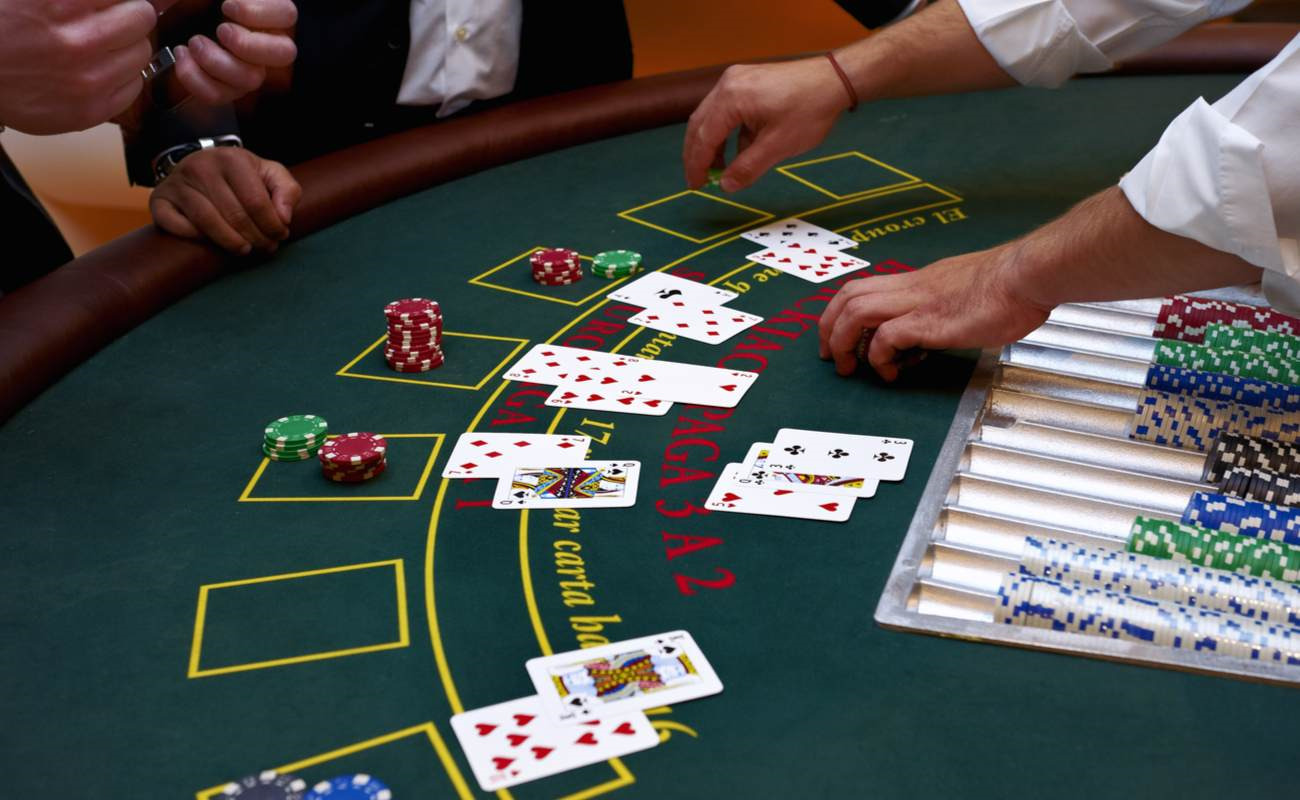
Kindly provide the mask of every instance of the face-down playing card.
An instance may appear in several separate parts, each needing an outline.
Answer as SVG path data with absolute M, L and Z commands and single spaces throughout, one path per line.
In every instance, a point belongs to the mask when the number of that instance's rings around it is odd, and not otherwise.
M 591 648 L 531 659 L 525 665 L 549 718 L 559 723 L 567 724 L 659 706 L 678 703 L 722 692 L 722 683 L 695 641 L 686 631 L 672 631 Z
M 635 505 L 639 478 L 639 461 L 586 461 L 572 466 L 516 467 L 511 475 L 500 479 L 491 506 L 500 509 L 629 507 Z
M 851 515 L 856 499 L 852 494 L 832 494 L 800 491 L 786 486 L 757 486 L 744 480 L 747 476 L 746 467 L 738 462 L 726 466 L 705 503 L 707 510 L 715 511 L 838 522 L 846 521 Z
M 460 713 L 451 718 L 451 725 L 481 788 L 489 792 L 545 777 L 656 746 L 659 742 L 658 736 L 645 714 L 637 710 L 575 725 L 556 725 L 547 718 L 536 695 Z

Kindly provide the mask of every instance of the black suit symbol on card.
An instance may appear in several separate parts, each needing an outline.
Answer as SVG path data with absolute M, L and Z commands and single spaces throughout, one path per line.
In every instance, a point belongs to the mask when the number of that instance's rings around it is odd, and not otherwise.
M 837 448 L 828 452 L 828 456 L 834 459 L 839 459 L 851 455 L 850 452 Z
M 799 455 L 806 451 L 801 445 L 793 445 L 785 448 L 784 447 L 784 451 L 792 455 Z
M 657 292 L 656 295 L 659 299 L 666 300 L 670 298 L 683 295 L 682 291 L 678 289 L 665 289 Z
M 885 462 L 890 461 L 895 459 L 895 456 L 886 452 L 880 452 L 875 455 L 874 458 L 877 462 Z

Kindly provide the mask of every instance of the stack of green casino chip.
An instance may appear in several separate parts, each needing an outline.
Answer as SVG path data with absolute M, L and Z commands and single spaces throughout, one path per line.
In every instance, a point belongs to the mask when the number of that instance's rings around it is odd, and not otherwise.
M 630 250 L 613 250 L 597 253 L 594 257 L 590 269 L 592 276 L 610 279 L 619 279 L 628 277 L 640 271 L 642 260 L 641 254 Z
M 1206 330 L 1204 344 L 1209 347 L 1226 350 L 1238 350 L 1293 361 L 1300 360 L 1300 337 L 1283 333 L 1231 326 L 1220 323 L 1213 323 L 1206 326 Z
M 265 456 L 276 461 L 299 461 L 312 458 L 316 452 L 326 441 L 328 434 L 328 423 L 324 418 L 311 414 L 283 416 L 266 425 L 262 449 Z
M 1275 541 L 1211 530 L 1197 526 L 1140 516 L 1134 520 L 1127 546 L 1130 552 L 1183 562 L 1240 574 L 1300 584 L 1300 548 Z
M 1182 341 L 1161 341 L 1156 344 L 1154 360 L 1159 364 L 1233 375 L 1259 380 L 1290 384 L 1300 384 L 1300 365 L 1285 356 L 1211 347 Z

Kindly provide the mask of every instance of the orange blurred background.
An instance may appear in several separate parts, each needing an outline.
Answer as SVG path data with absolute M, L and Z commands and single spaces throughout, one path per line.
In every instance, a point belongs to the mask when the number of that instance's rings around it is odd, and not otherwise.
M 778 55 L 829 49 L 863 36 L 866 30 L 830 0 L 626 0 L 635 51 L 635 74 L 639 76 Z M 127 186 L 119 136 L 114 126 L 105 125 L 85 132 L 52 137 L 30 137 L 10 131 L 3 136 L 5 146 L 78 254 L 148 223 L 147 190 Z

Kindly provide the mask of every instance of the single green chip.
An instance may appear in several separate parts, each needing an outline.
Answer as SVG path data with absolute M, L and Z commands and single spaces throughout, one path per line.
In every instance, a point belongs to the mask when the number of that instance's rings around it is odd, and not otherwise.
M 265 429 L 265 436 L 268 441 L 278 441 L 295 442 L 319 440 L 323 441 L 328 432 L 328 423 L 324 418 L 311 414 L 283 416 L 268 424 Z

